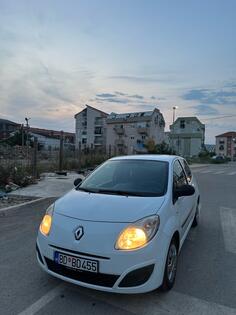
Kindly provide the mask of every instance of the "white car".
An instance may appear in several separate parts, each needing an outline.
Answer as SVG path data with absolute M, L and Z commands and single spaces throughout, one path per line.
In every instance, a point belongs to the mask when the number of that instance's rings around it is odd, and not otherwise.
M 110 159 L 100 166 L 81 182 L 78 178 L 75 182 L 76 187 L 49 207 L 40 225 L 36 246 L 38 262 L 46 272 L 63 280 L 86 287 L 100 290 L 121 293 L 139 293 L 153 290 L 161 286 L 165 290 L 171 289 L 175 280 L 178 255 L 185 239 L 191 227 L 198 224 L 200 209 L 200 199 L 198 187 L 187 163 L 183 158 L 176 156 L 152 155 L 137 155 L 131 156 L 117 157 Z

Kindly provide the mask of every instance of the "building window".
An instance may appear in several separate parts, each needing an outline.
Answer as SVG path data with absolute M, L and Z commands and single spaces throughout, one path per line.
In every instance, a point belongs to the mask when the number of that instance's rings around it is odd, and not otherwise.
M 142 138 L 143 140 L 147 138 L 146 137 L 145 135 L 142 135 Z
M 102 127 L 95 127 L 94 133 L 97 134 L 102 134 Z
M 185 128 L 185 120 L 180 120 L 180 128 L 183 129 Z
M 220 145 L 219 148 L 220 151 L 223 151 L 224 150 L 224 146 L 222 145 Z
M 221 139 L 219 142 L 219 144 L 224 144 L 224 140 Z
M 134 140 L 134 136 L 131 136 L 131 139 Z
M 103 120 L 102 117 L 95 117 L 94 124 L 97 125 L 102 125 L 103 124 Z
M 87 143 L 87 139 L 86 138 L 82 138 L 82 144 L 86 144 Z

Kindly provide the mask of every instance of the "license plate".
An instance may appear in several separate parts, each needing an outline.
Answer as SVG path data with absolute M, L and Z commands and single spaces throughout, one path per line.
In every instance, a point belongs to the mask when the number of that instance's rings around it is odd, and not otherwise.
M 99 264 L 98 261 L 95 260 L 85 259 L 81 257 L 72 256 L 70 255 L 58 252 L 55 252 L 54 255 L 54 261 L 59 264 L 67 267 L 70 268 L 77 270 L 87 271 L 97 273 Z

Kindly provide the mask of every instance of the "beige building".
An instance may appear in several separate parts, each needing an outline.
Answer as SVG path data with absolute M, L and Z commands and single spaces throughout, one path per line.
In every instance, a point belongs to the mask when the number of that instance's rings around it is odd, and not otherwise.
M 233 159 L 236 158 L 236 132 L 232 131 L 233 132 L 227 132 L 223 134 L 216 136 L 216 150 L 215 148 L 216 155 L 218 155 L 226 157 Z
M 153 139 L 156 144 L 161 143 L 164 139 L 164 132 L 165 122 L 163 116 L 157 108 L 152 111 L 120 114 L 112 113 L 108 116 L 106 121 L 107 125 L 107 132 L 106 143 L 108 152 L 115 155 L 124 154 L 133 154 L 137 153 L 146 152 L 145 144 L 148 139 Z
M 85 109 L 75 115 L 76 125 L 76 148 L 82 147 L 80 149 L 91 148 L 100 149 L 100 148 L 104 149 L 106 145 L 106 118 L 108 114 L 91 106 L 87 105 Z
M 201 152 L 204 147 L 205 135 L 205 125 L 201 123 L 197 117 L 178 117 L 172 125 L 170 125 L 170 133 L 169 135 L 171 148 L 175 150 L 176 154 L 181 156 L 188 157 L 197 156 Z

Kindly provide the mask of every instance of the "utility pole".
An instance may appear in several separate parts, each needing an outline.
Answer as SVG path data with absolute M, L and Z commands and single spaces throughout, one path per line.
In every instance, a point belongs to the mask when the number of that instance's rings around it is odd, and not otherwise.
M 22 150 L 23 152 L 24 144 L 24 124 L 22 124 L 21 127 L 21 136 Z
M 38 177 L 37 166 L 37 157 L 38 145 L 38 141 L 36 137 L 34 137 L 34 146 L 33 153 L 32 168 L 32 174 L 35 179 Z
M 26 125 L 26 135 L 27 135 L 26 139 L 27 153 L 27 159 L 29 163 L 29 120 L 32 118 L 29 118 L 25 117 Z

